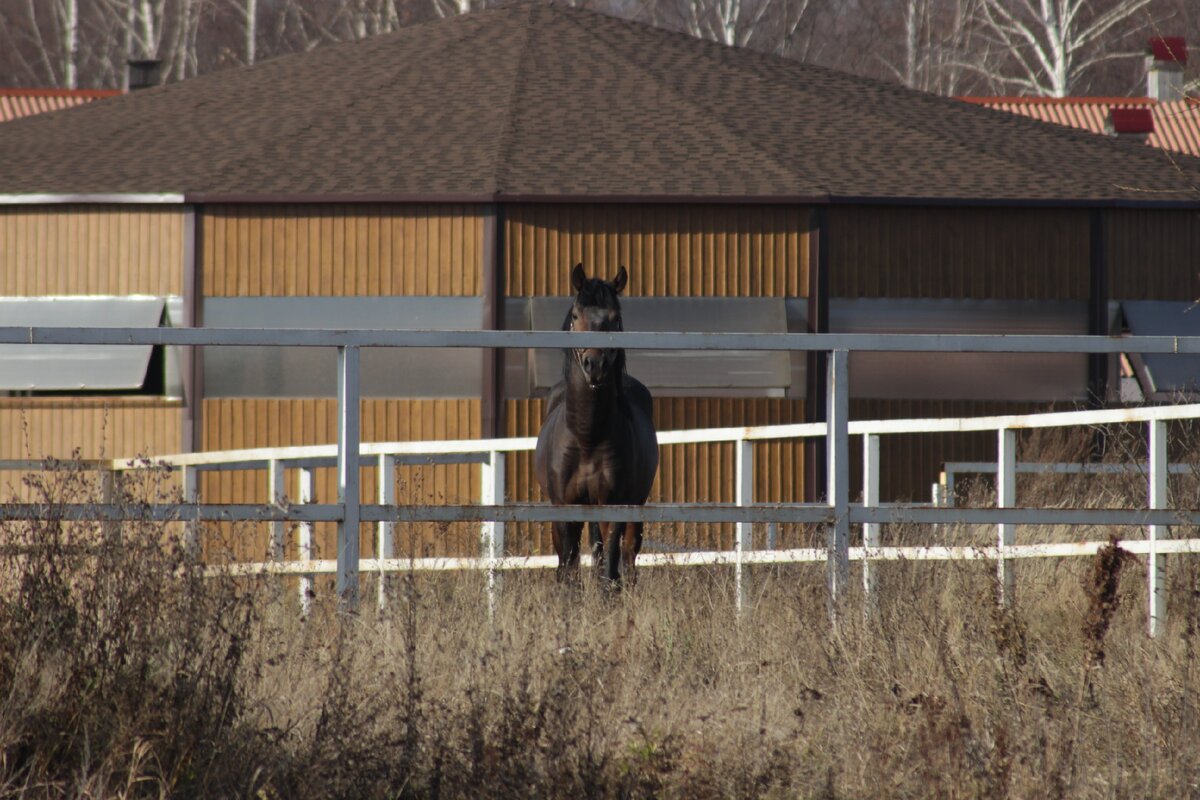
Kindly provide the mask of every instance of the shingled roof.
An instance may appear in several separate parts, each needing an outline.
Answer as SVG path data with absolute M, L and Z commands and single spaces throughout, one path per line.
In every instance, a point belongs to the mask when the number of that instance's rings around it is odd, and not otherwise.
M 196 200 L 241 199 L 773 199 L 858 202 L 895 200 L 1105 203 L 1178 201 L 1200 204 L 1200 160 L 1177 156 L 743 49 L 737 49 L 582 10 L 525 1 L 348 43 L 0 125 L 0 194 L 174 193 Z

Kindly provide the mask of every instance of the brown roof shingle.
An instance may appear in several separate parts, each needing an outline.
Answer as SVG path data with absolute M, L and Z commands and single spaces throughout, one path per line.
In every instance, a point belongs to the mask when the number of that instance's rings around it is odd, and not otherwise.
M 0 126 L 0 194 L 81 194 L 171 192 L 199 199 L 224 197 L 267 198 L 719 198 L 1027 202 L 1200 202 L 1200 161 L 1107 139 L 768 55 L 732 48 L 581 10 L 532 2 L 519 2 L 354 43 L 337 45 Z

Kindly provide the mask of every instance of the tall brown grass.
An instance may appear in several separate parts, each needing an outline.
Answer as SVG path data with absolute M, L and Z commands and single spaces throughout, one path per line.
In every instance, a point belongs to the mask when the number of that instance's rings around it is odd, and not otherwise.
M 118 527 L 63 522 L 52 505 L 95 496 L 90 475 L 66 470 L 32 482 L 49 506 L 39 522 L 0 524 L 0 793 L 6 796 L 175 797 L 1196 797 L 1200 791 L 1197 636 L 1200 619 L 1200 564 L 1192 557 L 1169 558 L 1170 621 L 1158 640 L 1146 638 L 1144 562 L 1107 549 L 1098 558 L 1020 562 L 1014 605 L 996 605 L 994 567 L 986 562 L 881 564 L 877 610 L 866 617 L 860 597 L 848 598 L 836 630 L 829 626 L 821 566 L 755 568 L 752 608 L 735 618 L 730 573 L 722 569 L 643 569 L 637 587 L 612 597 L 585 579 L 579 587 L 561 588 L 550 573 L 507 574 L 494 620 L 488 620 L 481 575 L 400 575 L 388 611 L 340 615 L 324 581 L 310 617 L 299 619 L 292 586 L 271 580 L 203 576 L 178 545 L 173 526 L 128 522 Z M 1137 505 L 1138 481 L 1022 478 L 1023 502 Z M 986 528 L 944 531 L 885 529 L 885 542 L 990 540 Z M 168 495 L 165 475 L 148 474 L 120 495 L 131 506 Z M 1112 531 L 1020 529 L 1019 539 L 1107 538 Z M 1025 439 L 1023 458 L 1032 450 L 1076 445 Z M 1196 488 L 1180 479 L 1172 487 L 1182 499 Z

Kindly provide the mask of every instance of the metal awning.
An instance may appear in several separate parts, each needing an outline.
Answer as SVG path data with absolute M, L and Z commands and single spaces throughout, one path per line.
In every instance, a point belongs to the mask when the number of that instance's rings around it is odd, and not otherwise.
M 1167 354 L 1130 354 L 1129 358 L 1146 399 L 1156 401 L 1165 401 L 1196 397 L 1200 392 L 1200 356 Z M 1192 302 L 1164 301 L 1122 301 L 1121 308 L 1127 325 L 1132 335 L 1191 336 L 1200 335 L 1200 306 Z
M 788 353 L 757 351 L 673 351 L 631 350 L 627 353 L 627 371 L 658 394 L 673 395 L 734 391 L 757 395 L 782 396 L 792 381 L 790 361 Z M 789 330 L 784 298 L 621 298 L 622 317 L 625 330 L 648 332 L 690 331 L 707 332 L 785 333 Z M 530 330 L 559 330 L 572 299 L 565 297 L 533 297 L 528 299 L 528 324 Z M 530 353 L 530 383 L 533 394 L 547 390 L 562 378 L 562 351 L 533 349 Z
M 116 390 L 140 388 L 144 383 L 152 351 L 150 345 L 95 345 L 81 346 L 59 345 L 0 345 L 0 391 Z M 45 296 L 39 297 L 0 297 L 0 321 L 8 326 L 158 327 L 162 318 L 165 300 L 161 297 L 143 296 Z

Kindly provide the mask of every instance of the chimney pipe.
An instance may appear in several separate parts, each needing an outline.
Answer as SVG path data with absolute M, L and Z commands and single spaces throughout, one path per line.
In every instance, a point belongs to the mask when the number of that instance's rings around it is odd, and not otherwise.
M 128 91 L 131 92 L 153 87 L 159 84 L 159 68 L 162 62 L 157 59 L 142 59 L 134 60 L 130 59 L 127 63 L 127 73 Z
M 1168 102 L 1182 100 L 1184 96 L 1183 72 L 1188 58 L 1185 39 L 1181 37 L 1150 37 L 1148 44 L 1149 52 L 1145 59 L 1147 74 L 1147 95 L 1160 102 Z

